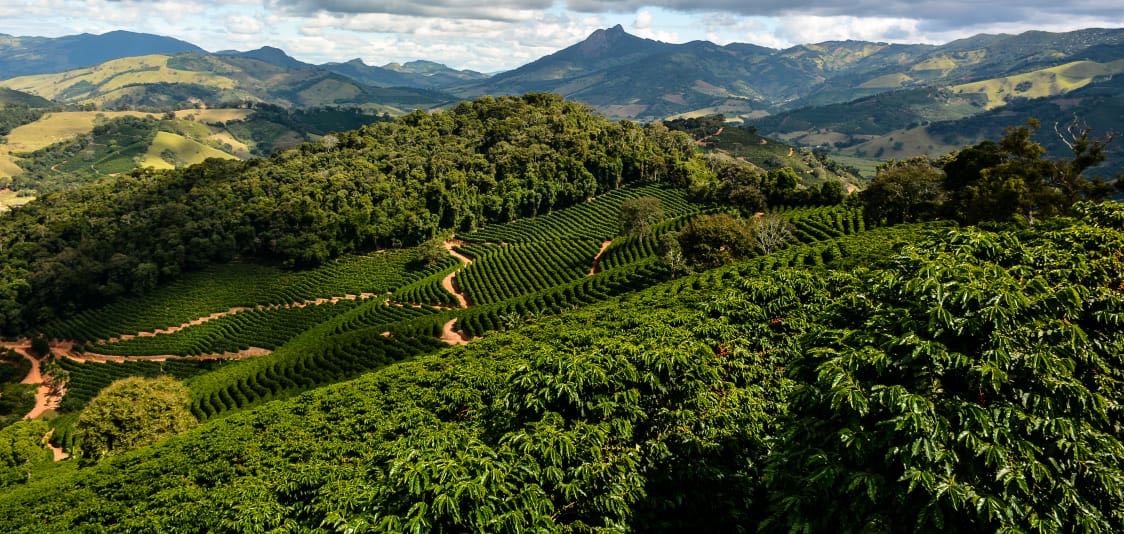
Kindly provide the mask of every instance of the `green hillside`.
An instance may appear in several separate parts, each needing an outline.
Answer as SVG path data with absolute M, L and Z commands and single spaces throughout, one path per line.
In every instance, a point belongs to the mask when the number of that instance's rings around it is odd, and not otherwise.
M 1025 128 L 939 161 L 908 161 L 882 168 L 861 193 L 845 194 L 846 168 L 710 116 L 644 125 L 611 121 L 553 94 L 466 101 L 446 111 L 412 114 L 326 137 L 251 162 L 213 159 L 181 169 L 142 169 L 53 192 L 0 216 L 0 418 L 0 532 L 155 531 L 683 532 L 900 530 L 974 532 L 1035 530 L 1109 532 L 1124 529 L 1124 361 L 1124 205 L 1105 201 L 1108 185 L 1081 177 L 1103 157 L 1101 144 L 1084 145 L 1075 160 L 1044 158 Z M 168 148 L 195 132 L 255 119 L 243 110 L 200 110 L 150 119 L 126 117 L 105 123 Z M 43 396 L 15 380 L 43 380 Z
M 998 138 L 1006 128 L 1020 125 L 1033 118 L 1044 124 L 1034 139 L 1046 147 L 1051 155 L 1062 158 L 1071 152 L 1054 131 L 1055 123 L 1063 129 L 1072 123 L 1075 117 L 1085 126 L 1091 128 L 1094 137 L 1124 130 L 1124 83 L 1120 77 L 1111 80 L 1096 82 L 1066 94 L 1036 99 L 1012 101 L 1002 108 L 955 120 L 944 121 L 889 133 L 841 151 L 845 154 L 884 159 L 902 159 L 919 155 L 939 156 L 951 150 L 987 139 Z M 1111 178 L 1124 171 L 1124 150 L 1118 141 L 1107 146 L 1108 159 L 1098 172 Z
M 351 381 L 208 421 L 198 429 L 111 461 L 34 473 L 32 482 L 0 493 L 4 530 L 67 531 L 96 522 L 125 530 L 199 529 L 354 528 L 505 531 L 601 527 L 634 530 L 727 530 L 769 522 L 789 528 L 861 528 L 873 521 L 965 530 L 996 530 L 1079 518 L 1092 529 L 1120 527 L 1121 438 L 1112 423 L 1121 386 L 1115 352 L 1124 340 L 1112 321 L 1122 297 L 1104 284 L 1118 282 L 1119 252 L 1124 244 L 1119 205 L 1045 232 L 1016 234 L 930 225 L 904 226 L 823 241 L 680 279 L 551 318 L 542 317 L 455 349 L 391 365 Z M 249 376 L 211 406 L 292 382 L 299 385 L 412 349 L 405 330 L 391 336 L 335 337 L 325 355 L 296 359 L 292 373 L 258 360 L 213 369 L 178 369 L 193 388 L 208 388 L 219 377 Z M 1003 483 L 1006 477 L 1037 480 L 1037 487 Z M 965 498 L 947 491 L 952 483 L 978 498 Z M 979 498 L 1004 513 L 991 513 L 975 504 Z M 1009 300 L 995 302 L 993 289 L 1000 287 Z M 1073 265 L 1091 267 L 1075 278 Z
M 764 134 L 777 136 L 805 146 L 845 147 L 896 130 L 905 129 L 933 122 L 956 119 L 981 113 L 988 100 L 970 93 L 959 95 L 948 90 L 932 88 L 888 92 L 844 103 L 803 108 L 747 121 Z
M 784 143 L 758 134 L 754 127 L 744 127 L 728 123 L 721 114 L 690 119 L 679 119 L 663 122 L 670 128 L 689 132 L 704 150 L 730 156 L 766 171 L 772 171 L 788 168 L 796 172 L 803 187 L 815 187 L 827 182 L 837 182 L 852 191 L 860 188 L 863 181 L 862 173 L 851 167 L 826 157 L 825 153 Z
M 353 108 L 316 108 L 292 110 L 270 105 L 259 105 L 254 107 L 180 110 L 174 113 L 54 111 L 48 113 L 44 110 L 12 131 L 0 144 L 0 185 L 30 194 L 60 190 L 141 168 L 169 169 L 198 163 L 209 157 L 246 159 L 268 155 L 335 131 L 351 129 L 380 120 L 385 117 Z
M 426 108 L 449 102 L 449 96 L 423 89 L 372 87 L 313 66 L 286 67 L 247 57 L 188 53 L 177 55 L 148 55 L 111 60 L 94 66 L 52 74 L 43 74 L 17 77 L 0 82 L 1 86 L 66 103 L 92 105 L 102 109 L 126 108 L 159 111 L 183 108 L 199 102 L 215 107 L 230 102 L 255 101 L 293 107 L 314 107 L 344 105 L 363 106 L 399 113 L 417 108 Z

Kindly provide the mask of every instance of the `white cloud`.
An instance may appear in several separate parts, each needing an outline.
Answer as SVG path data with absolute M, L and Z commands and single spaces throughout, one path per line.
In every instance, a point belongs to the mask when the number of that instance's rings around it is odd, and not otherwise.
M 277 46 L 308 62 L 340 61 L 359 57 L 371 64 L 427 59 L 484 71 L 509 69 L 579 41 L 597 29 L 621 23 L 640 36 L 674 43 L 704 38 L 721 44 L 747 42 L 778 48 L 806 42 L 852 39 L 899 42 L 944 42 L 982 32 L 1020 32 L 1031 28 L 1058 31 L 1089 27 L 1124 26 L 1124 14 L 1115 1 L 997 0 L 984 4 L 976 0 L 923 1 L 911 0 L 816 0 L 761 0 L 503 0 L 483 4 L 475 0 L 221 0 L 0 0 L 0 33 L 51 36 L 122 29 L 167 35 L 196 43 L 209 50 Z
M 227 18 L 225 26 L 228 32 L 236 34 L 245 34 L 254 35 L 258 34 L 262 31 L 263 27 L 262 23 L 257 19 L 250 16 L 237 14 L 232 15 Z
M 633 27 L 638 30 L 648 30 L 651 26 L 653 17 L 651 11 L 644 9 L 637 11 L 635 19 L 633 23 Z

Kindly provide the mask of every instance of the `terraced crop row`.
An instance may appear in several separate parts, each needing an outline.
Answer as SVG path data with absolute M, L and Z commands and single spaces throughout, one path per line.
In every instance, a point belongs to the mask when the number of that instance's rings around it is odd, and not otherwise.
M 123 378 L 135 376 L 151 377 L 169 375 L 179 379 L 185 379 L 220 367 L 228 363 L 214 360 L 169 360 L 164 362 L 136 361 L 117 363 L 78 362 L 65 358 L 58 360 L 61 367 L 67 371 L 69 375 L 66 394 L 63 398 L 59 408 L 61 412 L 78 412 L 103 388 L 112 382 Z
M 538 217 L 521 219 L 500 225 L 492 226 L 462 237 L 467 242 L 519 243 L 566 239 L 580 239 L 594 241 L 603 241 L 619 234 L 619 207 L 627 199 L 650 196 L 660 199 L 666 217 L 677 217 L 698 209 L 685 200 L 685 192 L 681 189 L 658 185 L 650 185 L 616 190 L 579 205 Z
M 790 211 L 785 214 L 795 228 L 795 236 L 800 242 L 807 243 L 834 238 L 839 236 L 856 234 L 866 230 L 862 209 L 858 208 L 839 206 L 825 206 Z
M 586 276 L 599 247 L 599 243 L 595 241 L 571 240 L 552 240 L 539 242 L 475 247 L 468 252 L 475 254 L 474 262 L 457 274 L 456 282 L 472 305 L 486 305 L 496 303 L 564 284 Z
M 665 293 L 670 295 L 724 286 L 731 279 L 770 273 L 791 268 L 815 268 L 829 266 L 845 268 L 850 266 L 849 258 L 876 252 L 878 257 L 885 257 L 885 252 L 908 243 L 917 242 L 924 233 L 944 228 L 946 223 L 924 223 L 920 224 L 893 226 L 827 240 L 792 246 L 772 254 L 762 256 L 726 267 L 713 270 L 692 278 L 668 284 L 665 288 Z
M 100 354 L 131 356 L 156 355 L 172 355 L 187 356 L 239 351 L 255 347 L 273 350 L 313 326 L 358 306 L 359 301 L 344 300 L 334 304 L 327 303 L 302 307 L 259 309 L 248 310 L 219 318 L 172 333 L 148 337 L 138 337 L 109 344 L 100 344 L 88 347 L 89 351 Z
M 469 337 L 475 337 L 492 330 L 509 328 L 540 315 L 557 313 L 561 311 L 596 302 L 628 291 L 639 290 L 666 278 L 668 271 L 663 263 L 653 258 L 645 261 L 609 271 L 603 271 L 596 275 L 492 305 L 474 307 L 459 313 L 457 327 Z
M 393 325 L 420 319 L 440 312 L 440 310 L 427 306 L 418 307 L 389 305 L 382 303 L 370 303 L 350 311 L 333 320 L 329 329 L 330 335 L 339 335 L 347 332 L 371 328 L 389 330 L 389 325 Z
M 601 270 L 609 270 L 640 261 L 658 255 L 660 237 L 668 233 L 677 232 L 687 225 L 695 214 L 689 214 L 664 221 L 652 228 L 652 235 L 648 237 L 631 236 L 617 238 L 601 257 L 599 264 Z
M 233 264 L 212 267 L 200 272 L 191 273 L 171 284 L 144 296 L 120 300 L 106 307 L 85 311 L 67 320 L 50 323 L 42 331 L 51 338 L 90 341 L 174 326 L 218 312 L 223 312 L 235 307 L 292 303 L 326 297 L 366 293 L 382 293 L 408 284 L 450 267 L 456 261 L 450 257 L 429 269 L 419 269 L 413 263 L 416 256 L 415 248 L 344 257 L 315 269 L 293 272 L 255 265 Z
M 272 399 L 287 396 L 317 386 L 341 380 L 419 354 L 445 346 L 440 341 L 430 337 L 384 337 L 379 328 L 368 328 L 347 333 L 327 340 L 308 339 L 306 343 L 290 344 L 269 357 L 239 361 L 218 371 L 199 376 L 188 382 L 193 394 L 192 412 L 201 420 Z
M 456 266 L 452 266 L 394 291 L 392 298 L 395 302 L 410 304 L 417 304 L 441 306 L 457 306 L 458 302 L 455 296 L 448 292 L 442 285 L 443 278 L 450 272 L 459 267 L 459 261 Z

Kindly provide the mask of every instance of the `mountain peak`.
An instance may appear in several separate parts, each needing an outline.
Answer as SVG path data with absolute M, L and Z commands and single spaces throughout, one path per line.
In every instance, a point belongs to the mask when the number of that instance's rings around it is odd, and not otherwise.
M 610 28 L 598 29 L 583 41 L 573 46 L 573 50 L 584 56 L 591 57 L 601 56 L 610 53 L 622 45 L 627 45 L 649 41 L 627 33 L 622 26 L 618 24 Z

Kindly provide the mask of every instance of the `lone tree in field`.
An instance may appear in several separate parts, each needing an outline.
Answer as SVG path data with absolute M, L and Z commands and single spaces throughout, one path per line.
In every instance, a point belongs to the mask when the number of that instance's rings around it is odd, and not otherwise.
M 182 383 L 173 378 L 165 376 L 154 379 L 135 377 L 119 380 L 106 387 L 88 404 L 79 417 L 76 427 L 81 437 L 79 455 L 84 459 L 94 460 L 114 455 L 155 443 L 169 436 L 186 431 L 196 425 L 197 421 L 189 410 L 191 400 L 190 393 Z
M 884 164 L 873 181 L 860 195 L 868 218 L 890 224 L 902 223 L 925 219 L 935 215 L 945 198 L 943 183 L 945 179 L 944 172 L 924 159 L 913 159 L 905 161 Z
M 636 236 L 647 238 L 651 236 L 652 228 L 664 219 L 664 213 L 661 201 L 653 197 L 640 197 L 625 201 L 621 206 L 619 215 L 622 231 L 625 235 Z
M 783 216 L 775 214 L 766 214 L 754 218 L 750 228 L 753 234 L 755 247 L 763 254 L 769 254 L 783 247 L 794 239 L 791 223 Z
M 444 247 L 444 243 L 442 239 L 438 237 L 434 237 L 418 247 L 416 260 L 427 268 L 436 265 L 449 257 L 449 253 Z
M 691 265 L 707 267 L 716 267 L 753 254 L 754 238 L 748 226 L 742 221 L 727 214 L 716 214 L 714 215 L 703 215 L 692 220 L 684 230 L 678 234 L 678 240 L 683 256 Z

